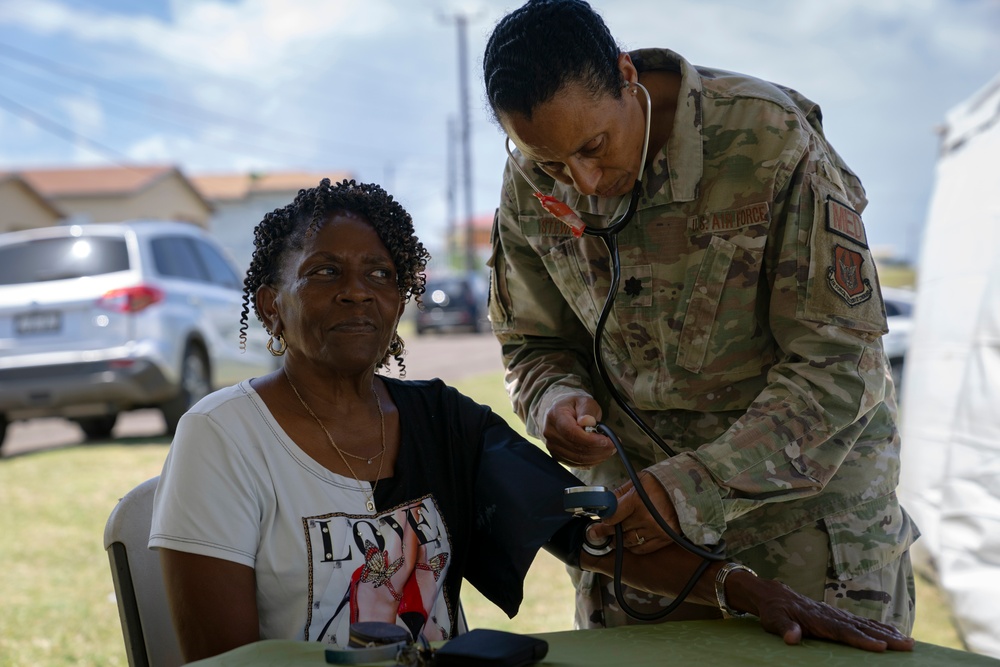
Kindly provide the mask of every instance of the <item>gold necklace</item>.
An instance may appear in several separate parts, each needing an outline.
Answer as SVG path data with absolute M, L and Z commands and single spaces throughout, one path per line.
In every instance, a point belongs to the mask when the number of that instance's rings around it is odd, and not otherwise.
M 382 472 L 386 447 L 384 415 L 373 381 L 372 391 L 380 417 L 381 435 L 381 452 L 377 455 L 380 459 L 378 470 L 375 481 L 372 485 L 370 494 L 366 491 L 362 482 L 348 462 L 344 452 L 339 447 L 323 423 L 304 400 L 286 373 L 285 377 L 302 406 L 317 423 L 325 434 L 329 442 L 338 453 L 353 477 L 357 481 L 362 492 L 366 498 L 366 508 L 368 512 L 375 513 L 374 495 Z M 347 452 L 352 456 L 361 460 L 366 460 L 364 457 L 360 457 Z M 371 463 L 372 458 L 367 459 L 368 464 Z

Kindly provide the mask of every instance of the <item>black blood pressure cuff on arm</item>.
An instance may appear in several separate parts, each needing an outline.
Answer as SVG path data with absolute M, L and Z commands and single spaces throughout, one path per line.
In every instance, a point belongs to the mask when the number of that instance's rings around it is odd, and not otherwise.
M 593 521 L 589 518 L 583 517 L 574 517 L 570 522 L 566 524 L 555 533 L 544 546 L 545 550 L 564 563 L 576 568 L 580 569 L 580 553 L 583 547 L 586 527 Z
M 484 443 L 475 483 L 475 526 L 465 578 L 484 595 L 511 617 L 515 616 L 523 597 L 523 579 L 539 549 L 546 545 L 553 536 L 564 531 L 568 524 L 578 525 L 577 519 L 563 509 L 565 488 L 582 484 L 578 479 L 535 445 L 525 440 L 498 417 L 491 415 L 491 421 L 484 433 Z M 561 537 L 559 549 L 570 557 L 572 543 Z

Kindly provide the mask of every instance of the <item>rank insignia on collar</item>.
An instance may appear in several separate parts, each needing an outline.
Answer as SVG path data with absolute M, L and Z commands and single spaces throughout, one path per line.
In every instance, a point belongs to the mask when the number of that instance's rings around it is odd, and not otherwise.
M 860 253 L 837 244 L 834 248 L 833 266 L 828 269 L 828 282 L 832 289 L 850 306 L 854 306 L 864 302 L 871 298 L 873 289 L 868 279 L 862 277 L 862 266 L 865 260 Z

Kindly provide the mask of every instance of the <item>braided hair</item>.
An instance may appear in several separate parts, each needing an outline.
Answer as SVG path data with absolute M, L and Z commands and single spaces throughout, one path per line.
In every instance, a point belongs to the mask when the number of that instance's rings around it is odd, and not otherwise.
M 484 83 L 494 119 L 499 125 L 500 114 L 519 114 L 530 120 L 533 109 L 552 98 L 566 83 L 581 83 L 595 96 L 605 93 L 619 100 L 622 96 L 622 79 L 617 62 L 621 51 L 601 17 L 583 0 L 530 0 L 521 7 L 508 14 L 499 21 L 488 41 L 483 59 Z
M 288 252 L 301 249 L 306 239 L 314 234 L 333 214 L 350 213 L 366 217 L 391 255 L 396 271 L 399 294 L 405 304 L 413 296 L 418 302 L 425 289 L 425 268 L 431 256 L 416 236 L 411 217 L 401 205 L 379 185 L 345 180 L 332 186 L 329 178 L 323 178 L 317 187 L 300 190 L 291 204 L 266 214 L 254 231 L 254 252 L 245 278 L 240 331 L 241 347 L 245 349 L 250 306 L 253 305 L 258 320 L 264 321 L 256 310 L 256 293 L 260 286 L 277 284 L 284 259 Z M 377 367 L 388 367 L 390 356 L 395 358 L 404 376 L 406 371 L 401 346 L 394 355 L 387 351 Z

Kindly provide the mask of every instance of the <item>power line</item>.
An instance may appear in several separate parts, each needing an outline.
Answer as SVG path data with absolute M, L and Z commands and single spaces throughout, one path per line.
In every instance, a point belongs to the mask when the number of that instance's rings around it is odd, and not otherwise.
M 211 135 L 211 128 L 197 129 L 180 120 L 148 111 L 143 108 L 142 113 L 154 122 L 165 123 L 184 130 L 210 133 L 199 137 L 198 142 L 216 149 L 256 157 L 270 157 L 301 164 L 311 162 L 312 156 L 306 152 L 295 152 L 248 141 L 243 137 L 231 140 Z M 11 113 L 44 127 L 55 135 L 71 143 L 84 142 L 95 147 L 100 146 L 97 141 L 84 136 L 62 125 L 25 105 L 7 97 L 8 103 L 7 108 Z M 36 75 L 6 67 L 0 70 L 0 77 L 6 74 L 12 81 L 45 93 L 80 92 L 65 82 L 41 79 Z M 103 100 L 109 105 L 108 112 L 122 119 L 146 127 L 131 113 L 120 114 L 113 107 L 126 108 L 122 105 L 137 104 L 130 98 L 123 100 Z M 403 168 L 425 176 L 427 167 L 392 163 L 392 171 Z M 363 151 L 361 161 L 367 160 L 373 165 L 377 164 L 386 165 L 386 161 L 372 155 L 369 147 Z M 103 150 L 109 154 L 122 155 L 106 145 Z M 7 86 L 6 92 L 11 92 L 11 86 Z
M 247 143 L 243 141 L 237 142 L 213 137 L 208 143 L 224 150 L 233 151 L 248 155 L 268 154 L 285 159 L 300 161 L 304 158 L 304 154 L 285 151 L 257 144 Z M 21 82 L 37 90 L 46 91 L 51 91 L 55 88 L 65 91 L 76 92 L 70 86 L 61 83 L 44 81 L 24 81 L 22 78 Z M 191 126 L 184 122 L 166 116 L 162 116 L 146 111 L 145 114 L 151 119 L 156 122 L 169 124 L 184 130 L 194 130 Z M 130 121 L 139 122 L 133 117 L 125 114 L 124 119 Z M 9 69 L 0 73 L 10 76 L 11 72 Z
M 86 81 L 106 92 L 122 97 L 143 99 L 163 109 L 205 121 L 227 124 L 237 124 L 256 131 L 276 132 L 274 128 L 264 126 L 245 119 L 221 113 L 155 93 L 147 91 L 103 77 L 92 74 L 82 69 L 60 63 L 29 53 L 0 42 L 0 55 L 17 60 L 50 73 L 69 78 L 76 81 Z M 296 135 L 300 139 L 307 138 L 303 135 Z M 316 137 L 307 137 L 314 141 Z
M 117 151 L 64 126 L 0 94 L 0 106 L 12 114 L 29 121 L 41 129 L 70 142 L 74 144 L 82 142 L 94 152 L 108 159 L 118 166 L 129 168 L 132 161 L 125 155 Z
M 319 142 L 327 143 L 331 147 L 361 151 L 369 151 L 370 147 L 339 142 L 331 143 L 320 136 L 287 131 L 281 128 L 262 124 L 246 118 L 223 113 L 197 105 L 188 103 L 90 73 L 83 69 L 54 61 L 0 42 L 0 57 L 5 57 L 44 71 L 49 74 L 67 78 L 75 82 L 86 82 L 109 94 L 131 100 L 140 100 L 159 110 L 174 114 L 189 122 L 193 120 L 198 122 L 219 124 L 229 127 L 241 128 L 257 135 L 264 133 L 275 138 L 315 144 Z

